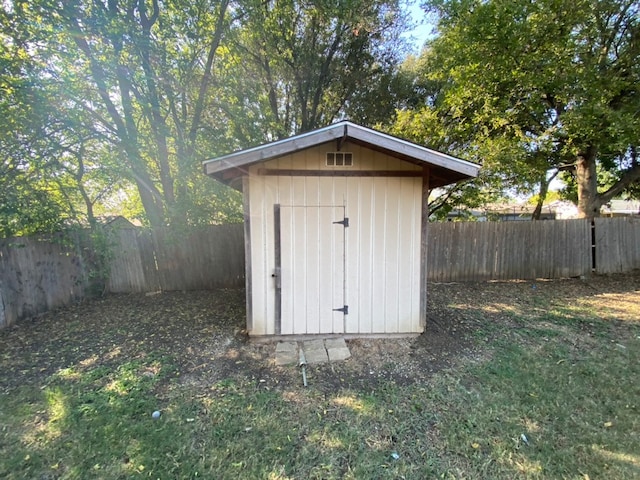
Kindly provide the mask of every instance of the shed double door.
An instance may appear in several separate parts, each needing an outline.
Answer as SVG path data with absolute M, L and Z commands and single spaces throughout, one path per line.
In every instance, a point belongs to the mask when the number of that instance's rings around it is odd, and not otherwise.
M 276 304 L 275 308 L 276 334 L 320 334 L 341 333 L 345 332 L 345 316 L 348 310 L 345 306 L 345 230 L 348 225 L 344 206 L 295 206 L 275 205 L 274 212 L 275 224 Z

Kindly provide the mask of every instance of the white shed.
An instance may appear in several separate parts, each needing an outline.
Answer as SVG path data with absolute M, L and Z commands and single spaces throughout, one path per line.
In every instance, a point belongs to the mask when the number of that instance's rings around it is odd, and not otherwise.
M 423 333 L 426 319 L 426 234 L 428 214 L 427 201 L 429 189 L 477 176 L 479 166 L 389 135 L 348 122 L 341 123 L 204 162 L 205 173 L 240 190 L 244 199 L 247 329 L 251 337 L 295 335 L 387 336 Z

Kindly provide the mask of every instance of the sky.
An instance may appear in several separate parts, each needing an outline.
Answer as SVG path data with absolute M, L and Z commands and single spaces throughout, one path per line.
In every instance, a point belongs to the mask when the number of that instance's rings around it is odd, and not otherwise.
M 427 15 L 420 6 L 420 0 L 409 0 L 408 5 L 408 9 L 411 21 L 415 24 L 415 27 L 404 35 L 405 38 L 410 39 L 414 47 L 414 53 L 419 53 L 425 42 L 429 38 L 433 36 L 434 20 L 431 15 Z

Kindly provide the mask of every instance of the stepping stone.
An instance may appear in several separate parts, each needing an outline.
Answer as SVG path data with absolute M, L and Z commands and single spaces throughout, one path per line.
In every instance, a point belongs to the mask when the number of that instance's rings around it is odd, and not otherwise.
M 302 347 L 307 364 L 322 363 L 328 362 L 329 360 L 326 348 L 325 349 L 324 340 L 318 340 L 304 341 Z
M 276 365 L 297 365 L 299 360 L 298 353 L 298 347 L 297 342 L 280 342 L 276 345 L 275 360 Z
M 323 339 L 317 339 L 313 340 L 303 341 L 303 348 L 305 352 L 308 350 L 324 350 L 325 348 L 325 344 Z
M 328 339 L 325 341 L 325 345 L 328 355 L 329 361 L 332 362 L 345 360 L 351 357 L 350 351 L 346 344 L 344 338 L 337 338 L 333 339 Z

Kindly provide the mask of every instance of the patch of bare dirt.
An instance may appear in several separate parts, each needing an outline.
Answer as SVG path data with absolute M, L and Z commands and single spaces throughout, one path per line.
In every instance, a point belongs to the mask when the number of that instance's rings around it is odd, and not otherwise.
M 9 390 L 25 383 L 46 382 L 46 378 L 65 368 L 113 367 L 126 360 L 154 355 L 170 358 L 184 384 L 196 388 L 207 388 L 224 379 L 241 379 L 265 388 L 287 388 L 301 383 L 300 373 L 296 367 L 276 367 L 273 361 L 274 345 L 250 343 L 244 334 L 244 289 L 206 292 L 166 292 L 155 295 L 111 295 L 48 313 L 0 331 L 0 390 Z M 345 362 L 310 366 L 308 372 L 310 385 L 328 393 L 341 388 L 374 389 L 383 381 L 391 380 L 400 384 L 423 382 L 436 372 L 485 357 L 490 350 L 487 346 L 497 338 L 530 327 L 522 320 L 532 316 L 543 318 L 551 309 L 593 308 L 607 315 L 612 328 L 622 328 L 630 322 L 640 322 L 640 272 L 626 275 L 552 281 L 433 284 L 429 286 L 428 323 L 426 333 L 415 338 L 395 339 L 360 339 L 347 341 L 353 357 Z

